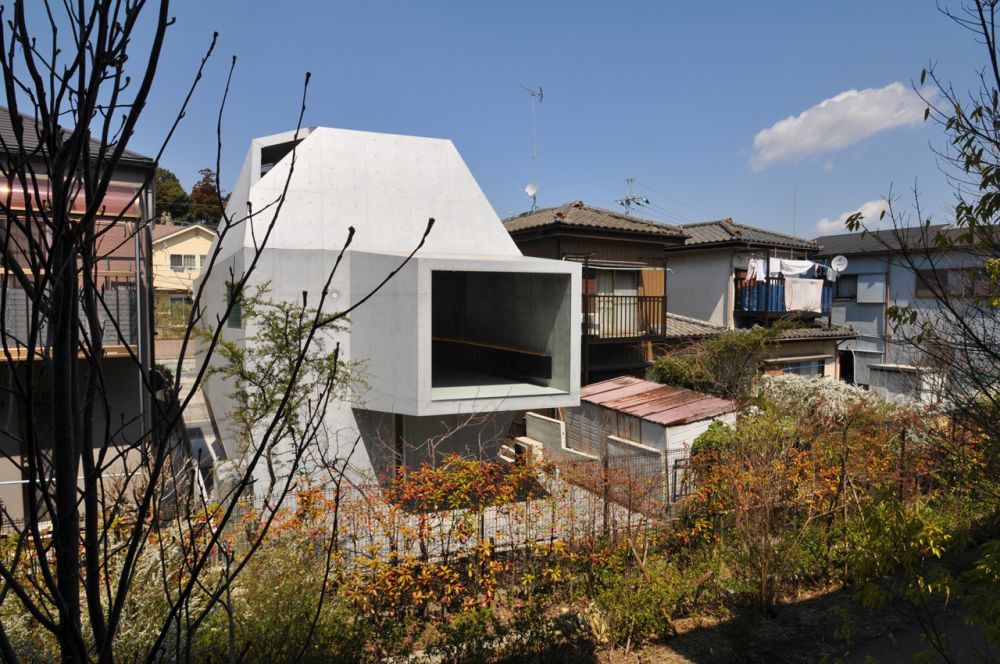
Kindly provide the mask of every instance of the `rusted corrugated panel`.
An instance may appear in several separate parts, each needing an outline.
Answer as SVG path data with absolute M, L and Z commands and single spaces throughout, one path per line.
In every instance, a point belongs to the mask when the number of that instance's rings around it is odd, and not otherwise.
M 582 390 L 581 399 L 612 410 L 667 426 L 687 423 L 709 418 L 735 410 L 735 405 L 730 401 L 706 394 L 631 377 L 622 377 L 587 386 Z
M 713 397 L 703 399 L 679 406 L 650 416 L 644 419 L 666 425 L 675 425 L 684 424 L 713 417 L 733 411 L 735 406 L 731 402 Z

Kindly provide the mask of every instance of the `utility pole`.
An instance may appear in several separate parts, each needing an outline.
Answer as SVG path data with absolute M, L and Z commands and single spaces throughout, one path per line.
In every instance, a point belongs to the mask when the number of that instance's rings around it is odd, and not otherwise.
M 616 200 L 616 203 L 625 208 L 625 214 L 628 215 L 631 213 L 631 209 L 634 204 L 637 207 L 650 204 L 649 198 L 633 195 L 633 185 L 635 178 L 633 177 L 629 177 L 625 179 L 627 186 L 627 192 L 625 198 Z

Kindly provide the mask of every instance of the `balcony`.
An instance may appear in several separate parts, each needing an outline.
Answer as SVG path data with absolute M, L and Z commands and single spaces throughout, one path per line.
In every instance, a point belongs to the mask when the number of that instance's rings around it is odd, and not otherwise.
M 769 277 L 764 281 L 755 281 L 749 282 L 740 276 L 734 277 L 735 292 L 734 313 L 769 318 L 788 313 L 785 306 L 785 290 L 784 277 L 780 275 L 776 277 Z M 832 283 L 824 281 L 821 296 L 821 312 L 796 312 L 797 314 L 807 316 L 816 316 L 827 315 L 831 312 L 832 292 Z
M 666 298 L 661 296 L 583 294 L 582 310 L 584 315 L 583 332 L 585 336 L 603 340 L 642 339 L 662 336 L 666 328 Z
M 98 274 L 99 294 L 104 303 L 98 302 L 99 314 L 102 323 L 104 352 L 109 356 L 126 355 L 125 345 L 135 346 L 138 342 L 138 304 L 134 273 L 124 272 L 103 272 Z M 22 289 L 11 286 L 6 289 L 4 304 L 4 341 L 16 359 L 26 359 L 28 355 L 27 345 L 29 326 L 32 322 L 32 303 Z M 42 328 L 37 336 L 36 352 L 40 352 L 46 336 L 44 329 L 47 323 L 43 317 L 37 322 Z M 81 304 L 79 315 L 82 321 L 85 315 Z M 117 322 L 117 326 L 109 318 Z

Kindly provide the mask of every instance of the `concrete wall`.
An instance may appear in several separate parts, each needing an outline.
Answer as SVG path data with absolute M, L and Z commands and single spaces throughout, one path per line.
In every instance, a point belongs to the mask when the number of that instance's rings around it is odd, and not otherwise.
M 558 451 L 563 449 L 566 445 L 565 422 L 530 412 L 525 414 L 526 437 L 541 443 L 547 451 L 553 450 Z
M 492 447 L 511 418 L 498 412 L 577 405 L 579 389 L 579 265 L 523 258 L 450 141 L 322 128 L 302 130 L 292 161 L 293 132 L 253 140 L 226 211 L 238 221 L 245 217 L 248 203 L 256 212 L 251 221 L 231 228 L 215 243 L 221 259 L 219 269 L 207 277 L 206 319 L 214 320 L 223 309 L 230 268 L 238 277 L 250 269 L 255 257 L 254 244 L 266 244 L 249 282 L 251 289 L 269 283 L 271 300 L 302 302 L 304 292 L 309 306 L 318 306 L 320 293 L 353 228 L 357 231 L 330 283 L 324 312 L 333 313 L 355 305 L 348 328 L 325 333 L 329 350 L 339 343 L 341 360 L 355 362 L 364 382 L 330 405 L 324 424 L 325 438 L 309 463 L 318 464 L 353 450 L 351 465 L 359 476 L 386 468 L 385 437 L 396 441 L 396 415 L 403 415 L 407 449 L 416 450 L 465 422 L 469 432 L 450 436 L 438 448 L 458 451 Z M 549 319 L 554 321 L 546 347 L 565 364 L 556 364 L 567 389 L 545 396 L 444 401 L 432 399 L 431 378 L 432 271 L 437 270 L 541 273 L 559 286 L 537 301 L 558 309 Z M 216 375 L 203 389 L 219 425 L 228 455 L 238 459 L 243 453 L 229 417 L 241 404 L 232 402 L 230 387 Z M 418 256 L 375 293 L 377 287 L 421 241 L 430 216 L 437 220 Z M 222 337 L 241 346 L 257 332 L 252 321 L 243 320 L 237 328 L 224 328 Z M 288 181 L 288 196 L 279 204 L 280 193 Z M 474 427 L 469 417 L 492 423 Z M 277 162 L 263 174 L 262 161 Z
M 574 323 L 580 316 L 580 265 L 561 261 L 495 256 L 462 256 L 434 254 L 417 257 L 361 307 L 351 313 L 350 357 L 365 360 L 368 389 L 355 404 L 374 410 L 422 416 L 461 413 L 507 411 L 574 406 L 579 402 L 579 335 Z M 553 358 L 552 394 L 521 396 L 481 396 L 451 400 L 435 399 L 432 388 L 433 275 L 434 271 L 502 273 L 511 287 L 495 293 L 496 301 L 485 298 L 467 304 L 466 315 L 474 329 L 488 321 L 515 345 L 535 346 Z M 351 291 L 359 295 L 370 292 L 402 259 L 396 255 L 351 252 Z M 473 279 L 489 292 L 491 276 Z M 497 310 L 507 313 L 498 319 Z M 484 329 L 472 330 L 487 335 Z

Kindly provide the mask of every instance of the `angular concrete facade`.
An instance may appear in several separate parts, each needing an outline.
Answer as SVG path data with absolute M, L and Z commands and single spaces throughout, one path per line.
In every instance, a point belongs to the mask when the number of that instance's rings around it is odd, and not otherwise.
M 334 277 L 324 309 L 331 313 L 346 309 L 369 295 L 418 245 L 431 216 L 436 222 L 419 253 L 351 315 L 347 331 L 331 334 L 346 361 L 361 361 L 366 387 L 330 407 L 325 421 L 330 454 L 343 454 L 362 436 L 350 464 L 358 473 L 391 471 L 401 461 L 408 466 L 439 459 L 446 451 L 491 456 L 500 445 L 511 411 L 576 406 L 579 400 L 580 269 L 575 263 L 522 257 L 451 141 L 313 127 L 298 134 L 286 133 L 254 140 L 232 193 L 227 214 L 237 220 L 253 209 L 253 221 L 230 229 L 221 242 L 216 268 L 206 283 L 206 313 L 211 321 L 224 310 L 230 273 L 242 276 L 278 214 L 247 288 L 269 283 L 270 299 L 317 305 L 326 277 L 343 249 L 351 226 L 357 231 Z M 239 457 L 228 414 L 240 405 L 230 403 L 228 386 L 218 378 L 207 381 L 205 391 L 229 458 Z M 254 335 L 254 320 L 229 321 L 224 337 L 239 343 Z

